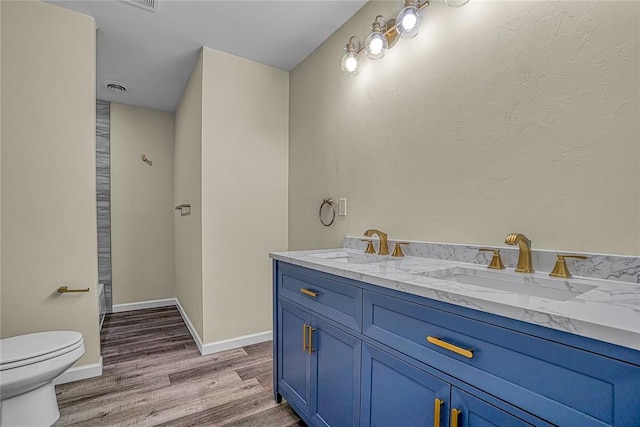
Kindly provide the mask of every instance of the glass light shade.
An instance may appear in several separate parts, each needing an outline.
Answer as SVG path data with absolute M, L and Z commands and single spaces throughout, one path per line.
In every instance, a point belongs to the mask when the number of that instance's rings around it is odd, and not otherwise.
M 447 5 L 450 7 L 460 7 L 465 5 L 470 1 L 468 0 L 446 0 Z
M 413 6 L 407 6 L 401 10 L 396 19 L 396 29 L 401 38 L 410 38 L 415 37 L 418 33 L 418 29 L 422 19 L 417 7 Z
M 356 52 L 348 52 L 342 57 L 341 64 L 341 69 L 343 73 L 347 76 L 356 76 L 359 72 L 359 58 Z
M 365 41 L 365 52 L 367 56 L 371 59 L 378 59 L 383 58 L 388 48 L 388 43 L 386 38 L 382 32 L 372 32 Z

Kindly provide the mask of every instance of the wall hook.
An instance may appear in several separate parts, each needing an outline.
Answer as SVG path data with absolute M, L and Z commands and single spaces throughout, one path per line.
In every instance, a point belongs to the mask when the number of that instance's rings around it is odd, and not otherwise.
M 150 166 L 152 166 L 153 162 L 149 159 L 147 157 L 144 153 L 141 158 L 143 162 L 147 163 Z

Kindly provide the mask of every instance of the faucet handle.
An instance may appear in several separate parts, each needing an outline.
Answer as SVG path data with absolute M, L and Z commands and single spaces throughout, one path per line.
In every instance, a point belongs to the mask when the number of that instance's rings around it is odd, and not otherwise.
M 371 239 L 361 239 L 361 241 L 368 242 L 367 247 L 365 250 L 365 253 L 370 254 L 375 254 L 376 252 L 373 244 L 373 240 Z
M 395 242 L 395 246 L 393 252 L 391 256 L 394 257 L 404 257 L 404 254 L 402 250 L 401 245 L 409 245 L 409 242 Z
M 583 260 L 589 258 L 586 256 L 580 255 L 558 254 L 556 263 L 552 272 L 548 275 L 552 277 L 568 278 L 572 277 L 572 276 L 568 269 L 565 258 L 570 258 L 581 259 Z
M 477 250 L 482 251 L 493 252 L 493 257 L 491 261 L 488 265 L 487 268 L 494 269 L 505 269 L 505 267 L 501 258 L 500 253 L 500 249 L 492 248 L 480 248 Z

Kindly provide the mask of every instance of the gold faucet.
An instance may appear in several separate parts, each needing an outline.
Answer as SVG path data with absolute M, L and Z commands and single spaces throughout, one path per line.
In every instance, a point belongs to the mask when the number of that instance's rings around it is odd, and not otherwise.
M 379 235 L 380 243 L 378 254 L 381 255 L 389 255 L 388 242 L 387 238 L 388 236 L 387 234 L 379 230 L 374 229 L 370 229 L 365 231 L 364 235 L 371 238 L 375 234 Z
M 517 266 L 515 270 L 516 272 L 529 273 L 533 273 L 534 271 L 532 264 L 531 253 L 531 241 L 527 237 L 522 234 L 518 233 L 511 233 L 505 238 L 505 243 L 511 245 L 519 245 L 519 254 Z

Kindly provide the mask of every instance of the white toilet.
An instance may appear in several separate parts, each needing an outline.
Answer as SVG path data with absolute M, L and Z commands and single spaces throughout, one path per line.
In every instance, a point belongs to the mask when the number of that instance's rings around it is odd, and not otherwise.
M 0 426 L 7 427 L 30 426 L 51 426 L 59 417 L 59 413 L 53 380 L 73 365 L 85 352 L 83 337 L 81 333 L 73 331 L 52 331 L 16 336 L 0 340 Z

